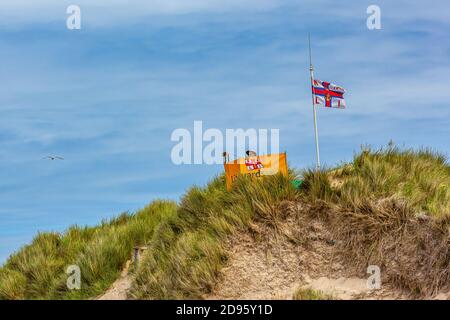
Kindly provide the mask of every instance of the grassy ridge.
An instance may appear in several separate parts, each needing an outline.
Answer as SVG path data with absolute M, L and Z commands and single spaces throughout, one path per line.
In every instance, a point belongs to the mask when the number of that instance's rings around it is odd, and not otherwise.
M 42 233 L 37 236 L 30 245 L 24 247 L 8 259 L 6 263 L 0 270 L 0 299 L 69 299 L 93 297 L 103 292 L 116 279 L 124 264 L 131 257 L 133 245 L 147 243 L 152 236 L 156 225 L 160 224 L 162 220 L 167 219 L 176 212 L 176 204 L 171 202 L 156 201 L 134 215 L 123 214 L 97 227 L 71 227 L 64 234 L 54 233 Z M 69 291 L 66 286 L 67 276 L 65 272 L 68 265 L 78 265 L 81 270 L 81 290 Z
M 325 293 L 319 290 L 315 290 L 310 288 L 298 288 L 294 293 L 292 299 L 295 300 L 336 300 L 336 299 L 333 295 Z
M 157 299 L 198 299 L 211 290 L 216 281 L 220 270 L 227 260 L 222 245 L 225 237 L 240 229 L 247 227 L 255 219 L 262 220 L 272 224 L 283 214 L 278 208 L 281 201 L 288 200 L 294 201 L 297 196 L 297 192 L 290 182 L 290 178 L 277 175 L 256 180 L 244 176 L 239 178 L 232 192 L 226 192 L 224 177 L 216 178 L 204 188 L 193 187 L 183 198 L 176 215 L 164 222 L 158 227 L 152 240 L 149 245 L 148 255 L 142 263 L 131 292 L 132 297 L 142 299 L 148 298 Z
M 97 227 L 89 228 L 72 227 L 63 234 L 53 233 L 40 233 L 31 243 L 12 255 L 0 270 L 0 299 L 69 299 L 92 298 L 104 292 L 117 277 L 124 264 L 131 256 L 133 246 L 137 244 L 146 244 L 148 248 L 145 259 L 141 262 L 131 294 L 135 298 L 158 298 L 165 299 L 188 298 L 199 298 L 210 289 L 215 282 L 219 271 L 226 261 L 222 245 L 225 237 L 235 231 L 246 227 L 254 219 L 262 219 L 273 224 L 281 213 L 277 207 L 282 200 L 295 200 L 297 192 L 291 184 L 289 178 L 277 175 L 259 180 L 242 177 L 236 182 L 236 188 L 230 192 L 226 191 L 224 176 L 217 177 L 204 188 L 192 187 L 182 199 L 179 206 L 171 202 L 156 201 L 134 215 L 124 214 Z M 73 263 L 81 268 L 81 290 L 68 290 L 66 285 L 67 275 L 64 270 Z

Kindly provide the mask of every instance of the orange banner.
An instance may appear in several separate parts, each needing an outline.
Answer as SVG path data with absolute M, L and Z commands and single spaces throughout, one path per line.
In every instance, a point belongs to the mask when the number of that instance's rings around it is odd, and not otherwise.
M 230 190 L 234 181 L 235 181 L 240 174 L 249 174 L 257 178 L 263 176 L 272 175 L 280 173 L 286 176 L 288 175 L 287 158 L 285 152 L 280 154 L 275 154 L 241 158 L 235 160 L 224 164 L 226 176 L 226 185 L 228 190 Z

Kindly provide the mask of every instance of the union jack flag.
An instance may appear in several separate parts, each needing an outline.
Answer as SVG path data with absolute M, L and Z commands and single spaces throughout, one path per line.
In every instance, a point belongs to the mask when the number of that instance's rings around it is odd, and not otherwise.
M 314 95 L 314 104 L 332 108 L 340 108 L 344 109 L 346 105 L 345 100 L 343 96 L 346 91 L 341 87 L 331 83 L 315 79 L 313 81 L 312 92 Z

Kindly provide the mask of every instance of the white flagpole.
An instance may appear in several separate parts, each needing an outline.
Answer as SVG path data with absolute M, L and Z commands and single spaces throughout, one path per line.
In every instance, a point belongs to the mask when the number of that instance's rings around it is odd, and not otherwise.
M 315 134 L 316 154 L 316 169 L 320 171 L 320 160 L 319 143 L 318 138 L 317 117 L 316 113 L 315 96 L 313 90 L 312 93 L 312 102 L 313 110 L 314 126 Z M 312 64 L 311 49 L 311 45 L 310 34 L 308 34 L 309 48 L 310 69 L 311 86 L 311 90 L 312 90 L 314 78 L 314 69 Z

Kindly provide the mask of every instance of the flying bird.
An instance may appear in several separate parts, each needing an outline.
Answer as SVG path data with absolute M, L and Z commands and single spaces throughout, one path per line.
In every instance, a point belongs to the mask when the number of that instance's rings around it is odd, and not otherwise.
M 48 156 L 43 158 L 44 159 L 46 159 L 54 161 L 55 160 L 63 160 L 65 159 L 59 156 Z

